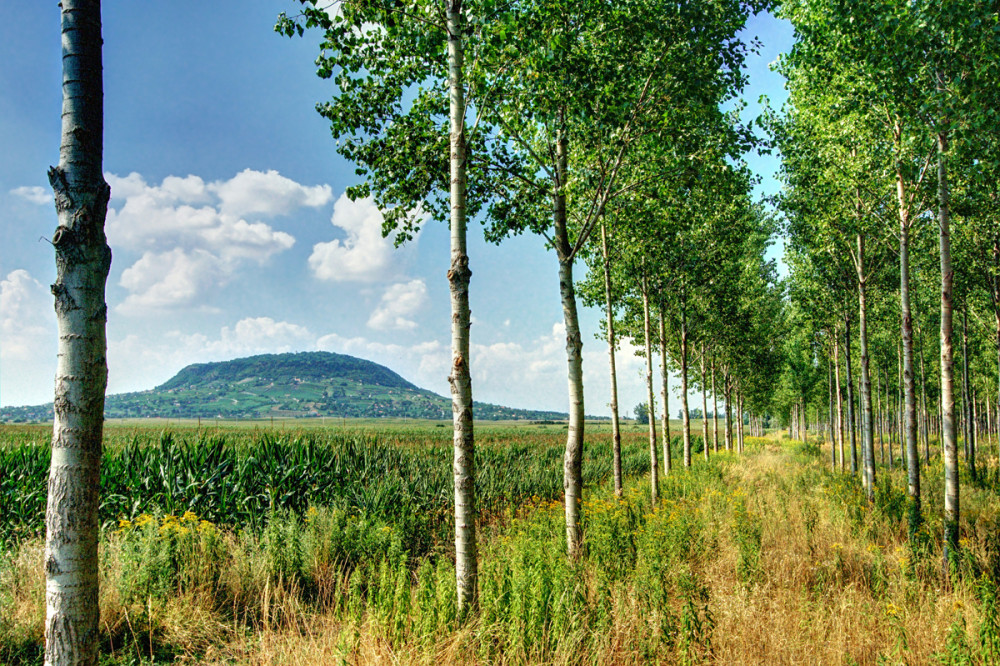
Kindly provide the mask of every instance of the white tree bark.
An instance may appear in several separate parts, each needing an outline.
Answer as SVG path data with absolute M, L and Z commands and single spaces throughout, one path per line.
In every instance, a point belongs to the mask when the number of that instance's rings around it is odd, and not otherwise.
M 612 302 L 612 286 L 610 270 L 610 259 L 606 227 L 603 217 L 601 221 L 602 261 L 604 274 L 606 303 L 606 314 L 609 355 L 611 391 L 612 430 L 613 440 L 613 468 L 615 495 L 621 497 L 623 489 L 623 484 L 621 462 L 621 439 L 618 402 L 618 392 L 616 366 L 616 343 Z M 656 418 L 651 410 L 649 416 L 650 420 Z M 655 455 L 654 457 L 654 475 L 655 473 Z
M 451 264 L 448 273 L 452 315 L 452 365 L 449 380 L 452 397 L 453 422 L 456 576 L 459 615 L 464 617 L 476 607 L 478 598 L 475 481 L 475 462 L 472 388 L 470 366 L 470 338 L 471 316 L 468 291 L 471 278 L 466 241 L 466 145 L 465 124 L 466 107 L 463 76 L 464 60 L 464 12 L 461 0 L 448 0 L 447 12 L 450 109 L 450 193 L 451 201 L 450 226 Z
M 702 410 L 702 424 L 703 446 L 705 460 L 708 461 L 710 457 L 709 451 L 708 434 L 707 400 L 706 391 L 706 376 L 705 353 L 703 342 L 700 347 L 700 362 L 701 384 Z
M 51 463 L 48 485 L 44 566 L 46 581 L 46 638 L 45 663 L 49 666 L 90 666 L 97 663 L 99 615 L 98 594 L 98 516 L 104 404 L 107 379 L 105 286 L 112 258 L 103 229 L 111 191 L 103 177 L 103 104 L 101 7 L 99 0 L 63 0 L 61 7 L 63 68 L 62 136 L 59 165 L 49 170 L 49 179 L 54 191 L 58 225 L 51 242 L 55 249 L 57 276 L 52 286 L 59 334 Z
M 582 345 L 573 279 L 573 255 L 568 233 L 565 189 L 568 172 L 568 148 L 566 136 L 561 131 L 556 141 L 556 166 L 557 180 L 554 195 L 553 218 L 555 248 L 559 257 L 559 286 L 564 315 L 568 369 L 569 417 L 566 449 L 564 459 L 564 491 L 567 549 L 568 555 L 573 558 L 581 556 L 582 538 L 580 519 L 583 487 L 582 466 L 584 427 L 584 404 L 582 358 Z
M 663 470 L 665 475 L 671 471 L 672 464 L 670 447 L 671 431 L 669 417 L 669 378 L 667 364 L 667 355 L 666 332 L 663 303 L 660 301 L 658 311 L 658 329 L 659 337 L 661 372 L 661 396 L 663 405 L 661 425 L 661 430 L 663 434 Z
M 949 554 L 958 550 L 960 508 L 958 459 L 956 429 L 954 420 L 955 410 L 953 364 L 953 305 L 952 292 L 953 274 L 950 249 L 950 197 L 947 174 L 946 154 L 948 149 L 948 137 L 942 130 L 938 135 L 938 212 L 941 277 L 941 293 L 940 350 L 942 430 L 945 479 L 945 511 L 944 515 L 945 537 L 945 555 L 946 567 Z
M 863 482 L 869 502 L 874 502 L 874 494 L 876 479 L 873 428 L 873 415 L 868 345 L 867 318 L 867 278 L 865 274 L 864 236 L 860 233 L 857 237 L 857 262 L 859 313 L 859 337 L 861 381 L 861 412 L 863 469 Z
M 688 334 L 686 322 L 686 304 L 682 300 L 681 309 L 680 356 L 682 419 L 683 463 L 685 467 L 690 468 L 692 463 L 690 417 L 688 403 L 688 370 L 687 366 L 688 354 Z
M 658 484 L 658 471 L 655 408 L 655 400 L 653 382 L 653 371 L 649 299 L 649 290 L 646 276 L 644 272 L 641 278 L 641 285 L 643 308 L 644 332 L 644 340 L 646 360 L 646 372 L 647 398 L 649 403 L 648 414 L 649 440 L 651 463 L 651 500 L 654 507 L 657 503 L 659 495 Z
M 718 443 L 719 439 L 718 436 L 719 432 L 718 421 L 718 404 L 716 388 L 716 363 L 715 352 L 713 351 L 711 366 L 711 381 L 712 383 L 711 390 L 713 398 L 713 444 L 714 452 L 718 453 L 719 448 Z

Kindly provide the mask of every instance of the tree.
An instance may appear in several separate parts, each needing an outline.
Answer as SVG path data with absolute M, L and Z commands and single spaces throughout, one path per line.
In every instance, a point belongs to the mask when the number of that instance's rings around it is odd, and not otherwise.
M 103 176 L 103 91 L 101 13 L 100 0 L 62 0 L 61 7 L 63 59 L 63 112 L 59 166 L 49 169 L 49 179 L 54 191 L 58 225 L 51 241 L 55 250 L 57 277 L 52 287 L 59 333 L 51 464 L 48 485 L 45 559 L 46 593 L 46 665 L 96 665 L 97 661 L 99 616 L 98 593 L 98 512 L 105 392 L 107 383 L 105 287 L 112 257 L 103 230 L 111 191 Z
M 634 411 L 636 423 L 642 425 L 646 425 L 649 420 L 649 409 L 647 403 L 640 403 L 635 406 Z
M 341 154 L 359 165 L 358 174 L 368 177 L 364 183 L 347 191 L 352 198 L 372 195 L 385 216 L 383 233 L 397 232 L 397 244 L 411 238 L 424 215 L 450 223 L 451 257 L 448 276 L 451 302 L 452 361 L 449 378 L 452 397 L 453 424 L 456 573 L 459 613 L 464 616 L 478 604 L 473 403 L 469 353 L 471 317 L 468 292 L 471 279 L 466 240 L 467 216 L 475 214 L 489 197 L 487 158 L 482 136 L 467 128 L 467 92 L 479 79 L 467 71 L 465 52 L 470 33 L 467 8 L 464 0 L 447 0 L 443 12 L 437 3 L 422 1 L 406 9 L 391 1 L 342 1 L 336 14 L 318 6 L 318 0 L 302 0 L 303 14 L 293 19 L 281 14 L 275 29 L 285 35 L 303 34 L 305 28 L 322 28 L 325 35 L 318 76 L 335 79 L 341 94 L 317 109 L 329 120 Z M 473 193 L 469 197 L 469 162 L 476 164 Z

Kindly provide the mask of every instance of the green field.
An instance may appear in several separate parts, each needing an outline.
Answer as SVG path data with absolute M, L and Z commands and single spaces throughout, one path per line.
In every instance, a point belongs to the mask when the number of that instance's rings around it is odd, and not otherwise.
M 1000 652 L 996 583 L 1000 565 L 1000 471 L 988 457 L 978 482 L 963 486 L 963 556 L 946 585 L 941 566 L 941 519 L 931 514 L 917 538 L 908 541 L 902 471 L 884 469 L 875 506 L 868 506 L 857 479 L 829 469 L 827 451 L 814 444 L 748 438 L 744 456 L 723 452 L 662 477 L 658 504 L 649 501 L 647 428 L 628 423 L 622 452 L 627 479 L 624 497 L 616 500 L 609 488 L 611 465 L 608 426 L 590 426 L 585 449 L 584 554 L 578 561 L 566 560 L 561 495 L 565 424 L 477 425 L 477 489 L 480 506 L 480 612 L 470 623 L 456 619 L 451 514 L 451 431 L 442 422 L 376 421 L 285 428 L 279 422 L 235 423 L 108 424 L 102 485 L 102 649 L 104 664 L 521 663 L 990 663 Z M 3 554 L 0 558 L 0 664 L 41 664 L 44 628 L 43 519 L 48 433 L 45 425 L 0 428 L 0 471 Z M 941 501 L 939 460 L 925 468 L 928 507 Z M 674 434 L 674 460 L 680 460 L 679 427 Z

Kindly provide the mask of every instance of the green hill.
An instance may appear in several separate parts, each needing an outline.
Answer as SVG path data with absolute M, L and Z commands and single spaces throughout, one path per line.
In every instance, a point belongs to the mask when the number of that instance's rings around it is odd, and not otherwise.
M 451 419 L 451 400 L 420 388 L 384 366 L 352 356 L 325 352 L 296 353 L 260 355 L 223 362 L 189 365 L 162 385 L 148 391 L 107 396 L 105 411 L 106 418 L 203 418 L 334 417 Z M 485 403 L 474 403 L 475 418 L 485 420 L 526 420 L 565 419 L 566 413 L 514 409 Z M 8 407 L 0 410 L 0 419 L 11 421 L 44 421 L 53 418 L 51 404 L 29 407 Z

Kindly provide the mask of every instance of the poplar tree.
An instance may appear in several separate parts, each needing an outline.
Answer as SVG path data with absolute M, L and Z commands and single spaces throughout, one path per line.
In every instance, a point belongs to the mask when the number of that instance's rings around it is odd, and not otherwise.
M 96 665 L 98 660 L 99 605 L 98 600 L 98 516 L 105 392 L 107 383 L 105 287 L 112 257 L 103 231 L 111 191 L 103 176 L 103 91 L 101 9 L 100 0 L 63 0 L 61 4 L 63 83 L 62 128 L 59 165 L 49 170 L 59 222 L 51 241 L 55 251 L 57 275 L 52 287 L 59 334 L 51 461 L 48 488 L 44 565 L 46 584 L 45 662 L 47 666 Z

